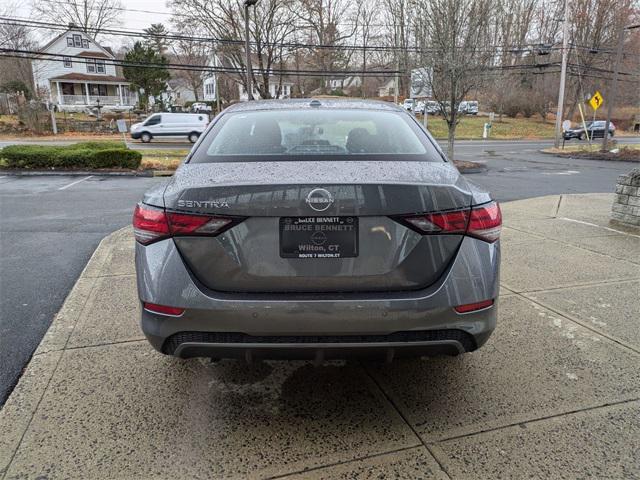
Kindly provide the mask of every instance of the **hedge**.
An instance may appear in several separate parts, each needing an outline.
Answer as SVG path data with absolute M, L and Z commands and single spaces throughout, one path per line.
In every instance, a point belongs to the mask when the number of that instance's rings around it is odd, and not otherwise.
M 7 167 L 12 168 L 97 168 L 114 168 L 137 169 L 140 164 L 142 157 L 140 152 L 127 149 L 123 144 L 116 142 L 83 142 L 67 146 L 14 145 L 3 148 L 0 152 L 0 158 L 4 159 Z

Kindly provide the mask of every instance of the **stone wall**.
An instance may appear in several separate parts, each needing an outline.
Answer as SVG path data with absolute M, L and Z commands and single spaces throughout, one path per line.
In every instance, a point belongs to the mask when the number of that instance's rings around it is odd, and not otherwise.
M 640 226 L 640 169 L 635 169 L 625 175 L 618 176 L 616 188 L 616 193 L 612 209 L 611 218 L 616 221 L 635 226 Z

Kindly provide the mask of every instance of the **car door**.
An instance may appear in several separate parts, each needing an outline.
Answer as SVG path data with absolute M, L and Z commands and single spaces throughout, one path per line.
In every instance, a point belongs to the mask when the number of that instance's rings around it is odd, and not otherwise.
M 143 128 L 154 136 L 160 134 L 160 130 L 159 126 L 161 125 L 162 120 L 162 116 L 159 114 L 153 114 L 150 118 L 146 120 Z

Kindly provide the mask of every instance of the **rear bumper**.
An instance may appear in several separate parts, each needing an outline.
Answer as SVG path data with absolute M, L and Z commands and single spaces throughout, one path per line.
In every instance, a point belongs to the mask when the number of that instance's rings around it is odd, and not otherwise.
M 151 344 L 160 352 L 185 358 L 197 356 L 220 358 L 276 358 L 327 359 L 360 356 L 388 359 L 398 357 L 448 354 L 452 355 L 476 349 L 486 342 L 496 325 L 497 301 L 491 308 L 459 315 L 452 307 L 498 297 L 500 249 L 499 243 L 491 244 L 467 237 L 463 241 L 454 261 L 438 282 L 423 290 L 387 293 L 383 292 L 350 294 L 229 294 L 207 291 L 189 273 L 172 240 L 162 241 L 148 246 L 136 245 L 136 267 L 140 301 L 186 308 L 184 315 L 177 317 L 161 315 L 142 310 L 142 329 Z

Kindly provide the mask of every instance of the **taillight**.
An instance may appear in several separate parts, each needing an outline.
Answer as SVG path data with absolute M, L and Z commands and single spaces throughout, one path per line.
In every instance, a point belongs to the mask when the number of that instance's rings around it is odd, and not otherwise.
M 152 208 L 138 204 L 135 209 L 133 217 L 133 225 L 135 238 L 138 242 L 146 245 L 154 241 L 169 235 L 169 227 L 166 216 L 163 210 Z
M 399 221 L 422 234 L 466 234 L 492 243 L 499 239 L 502 220 L 500 208 L 496 202 L 492 202 L 469 209 L 401 217 L 394 217 Z
M 164 210 L 138 204 L 134 212 L 133 221 L 134 232 L 136 240 L 145 245 L 164 238 L 187 235 L 198 236 L 216 236 L 233 225 L 238 223 L 243 219 L 208 215 L 165 212 Z
M 451 234 L 455 233 L 464 234 L 466 231 L 469 213 L 467 209 L 463 211 L 457 211 L 427 214 L 418 216 L 405 217 L 404 220 L 414 226 L 422 233 L 447 233 Z
M 471 211 L 467 232 L 468 235 L 493 243 L 499 239 L 501 231 L 502 219 L 500 207 L 496 201 L 473 208 Z

